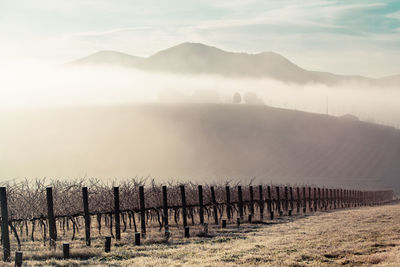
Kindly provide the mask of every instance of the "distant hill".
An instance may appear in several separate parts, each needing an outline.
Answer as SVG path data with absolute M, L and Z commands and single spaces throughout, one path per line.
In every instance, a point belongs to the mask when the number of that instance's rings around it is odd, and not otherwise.
M 264 182 L 314 183 L 319 185 L 342 186 L 354 186 L 362 188 L 384 188 L 393 187 L 400 191 L 400 131 L 393 128 L 348 119 L 261 106 L 209 104 L 143 104 L 143 105 L 64 109 L 33 111 L 0 112 L 0 145 L 2 149 L 0 175 L 3 180 L 20 177 L 99 177 L 103 179 L 150 176 L 162 179 L 174 178 L 210 182 L 240 178 L 245 184 L 253 177 Z
M 115 66 L 130 67 L 148 71 L 193 74 L 206 74 L 221 75 L 231 77 L 239 77 L 270 78 L 285 82 L 301 84 L 312 83 L 319 83 L 329 85 L 333 85 L 349 81 L 376 85 L 389 86 L 400 86 L 400 76 L 393 76 L 380 79 L 374 79 L 360 76 L 340 75 L 324 72 L 311 71 L 303 69 L 277 53 L 271 52 L 265 52 L 257 54 L 237 53 L 229 52 L 213 47 L 197 43 L 184 43 L 159 52 L 147 58 L 141 58 L 113 51 L 102 51 L 76 61 L 71 64 L 89 64 Z
M 100 51 L 84 58 L 74 61 L 73 64 L 90 65 L 107 65 L 111 66 L 130 67 L 136 67 L 137 63 L 144 59 L 138 57 L 118 52 L 114 51 Z
M 400 87 L 400 75 L 391 75 L 393 76 L 389 76 L 378 79 L 377 82 L 379 85 L 386 86 L 395 86 Z

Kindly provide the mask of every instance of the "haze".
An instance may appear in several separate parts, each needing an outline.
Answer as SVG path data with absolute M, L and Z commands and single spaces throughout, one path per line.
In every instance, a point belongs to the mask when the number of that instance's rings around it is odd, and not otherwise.
M 159 102 L 232 103 L 233 94 L 237 92 L 244 94 L 251 92 L 257 94 L 267 105 L 311 112 L 326 113 L 336 116 L 347 114 L 352 114 L 363 120 L 389 125 L 396 127 L 400 125 L 400 108 L 397 100 L 400 96 L 398 88 L 380 88 L 358 83 L 347 83 L 332 87 L 319 84 L 313 84 L 299 85 L 281 82 L 270 79 L 228 78 L 215 75 L 185 75 L 144 72 L 132 69 L 88 66 L 79 67 L 26 64 L 0 66 L 2 74 L 0 78 L 0 105 L 2 109 L 15 109 L 109 105 L 136 103 L 155 103 Z

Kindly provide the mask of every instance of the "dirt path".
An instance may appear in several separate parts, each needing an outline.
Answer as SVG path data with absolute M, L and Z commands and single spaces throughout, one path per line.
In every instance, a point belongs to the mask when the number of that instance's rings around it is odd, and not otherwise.
M 32 265 L 58 265 L 123 266 L 234 266 L 238 265 L 283 266 L 338 266 L 342 265 L 357 266 L 367 266 L 371 265 L 386 266 L 400 266 L 400 204 L 375 207 L 366 207 L 355 209 L 323 213 L 294 219 L 282 219 L 286 222 L 269 225 L 245 225 L 239 229 L 232 225 L 226 229 L 218 230 L 214 238 L 203 238 L 195 237 L 188 240 L 174 239 L 168 244 L 156 244 L 139 247 L 127 246 L 113 248 L 113 252 L 92 258 L 88 260 L 76 260 L 64 261 L 60 260 L 30 261 Z

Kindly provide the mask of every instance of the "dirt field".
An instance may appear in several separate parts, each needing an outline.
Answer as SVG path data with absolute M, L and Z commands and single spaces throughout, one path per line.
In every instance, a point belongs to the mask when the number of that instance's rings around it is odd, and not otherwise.
M 54 254 L 55 258 L 44 261 L 40 259 L 49 255 L 49 251 L 40 251 L 35 255 L 26 255 L 32 260 L 26 261 L 29 265 L 38 266 L 78 266 L 82 265 L 93 266 L 234 266 L 238 265 L 279 266 L 338 266 L 342 265 L 355 266 L 400 266 L 400 203 L 377 207 L 364 207 L 355 209 L 330 212 L 319 212 L 314 215 L 287 217 L 277 220 L 273 223 L 255 224 L 243 224 L 239 228 L 233 223 L 224 229 L 210 227 L 210 237 L 193 237 L 189 239 L 183 239 L 181 233 L 175 232 L 171 239 L 166 243 L 159 239 L 149 237 L 141 247 L 132 246 L 133 240 L 128 237 L 120 243 L 113 244 L 111 253 L 104 253 L 101 240 L 95 242 L 91 249 L 77 248 L 71 247 L 71 255 L 76 258 L 66 261 L 57 259 L 62 255 L 60 249 Z M 163 236 L 158 231 L 156 236 Z M 192 235 L 197 234 L 194 229 Z

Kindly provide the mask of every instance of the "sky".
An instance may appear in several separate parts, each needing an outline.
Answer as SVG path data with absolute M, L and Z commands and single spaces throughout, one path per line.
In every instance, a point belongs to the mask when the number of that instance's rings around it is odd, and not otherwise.
M 400 74 L 400 7 L 400 0 L 369 1 L 341 0 L 336 1 L 326 0 L 203 0 L 142 0 L 71 0 L 67 1 L 55 0 L 0 0 L 0 63 L 28 61 L 36 61 L 59 64 L 73 60 L 101 50 L 115 50 L 138 56 L 148 56 L 160 50 L 185 42 L 200 42 L 230 51 L 256 53 L 264 51 L 273 51 L 281 54 L 300 66 L 308 69 L 326 71 L 342 74 L 358 74 L 377 77 L 395 74 Z

